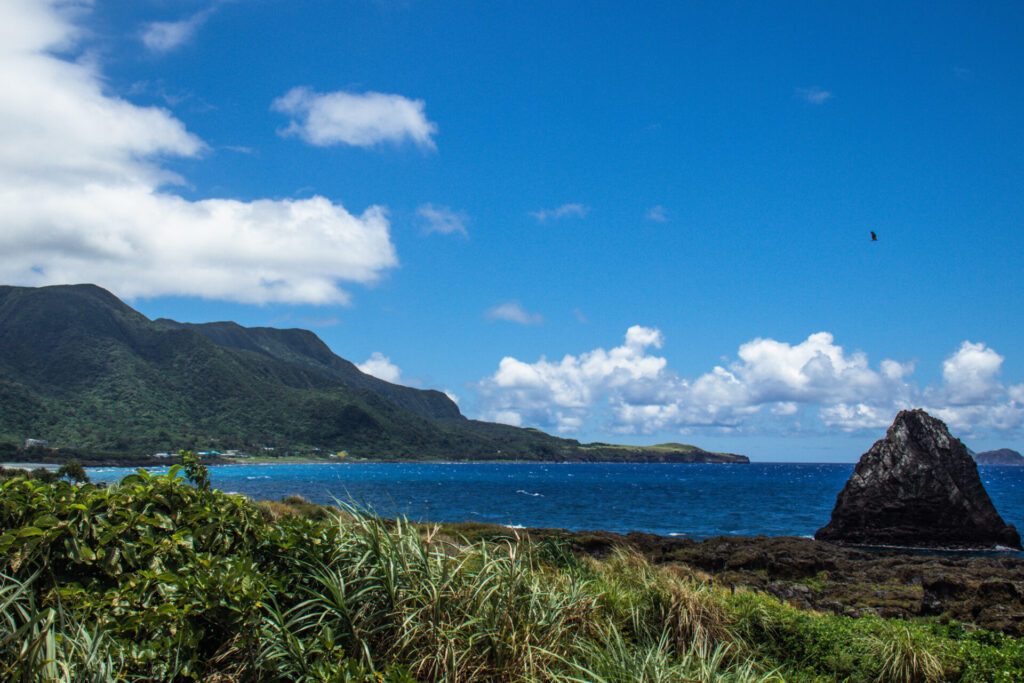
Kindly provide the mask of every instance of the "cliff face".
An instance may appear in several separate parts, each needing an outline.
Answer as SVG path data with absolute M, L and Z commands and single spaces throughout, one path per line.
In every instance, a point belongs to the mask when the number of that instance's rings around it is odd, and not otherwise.
M 900 411 L 886 435 L 861 457 L 853 474 L 839 495 L 829 523 L 815 534 L 816 539 L 848 544 L 964 548 L 1021 547 L 1020 537 L 1015 528 L 1002 520 L 982 484 L 974 461 L 963 444 L 951 435 L 944 423 L 921 410 Z

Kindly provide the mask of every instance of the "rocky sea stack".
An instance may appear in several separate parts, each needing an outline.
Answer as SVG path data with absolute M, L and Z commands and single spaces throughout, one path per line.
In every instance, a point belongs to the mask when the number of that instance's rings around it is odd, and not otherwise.
M 991 548 L 999 546 L 1021 549 L 1021 539 L 1015 528 L 1002 520 L 981 482 L 976 465 L 964 445 L 950 434 L 945 424 L 922 410 L 907 410 L 899 413 L 884 439 L 878 441 L 860 459 L 853 474 L 839 495 L 829 524 L 815 533 L 815 539 L 845 544 L 945 548 Z

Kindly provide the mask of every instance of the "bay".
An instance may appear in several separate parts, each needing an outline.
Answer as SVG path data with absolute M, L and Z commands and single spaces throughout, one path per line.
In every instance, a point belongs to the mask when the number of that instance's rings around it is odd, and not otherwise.
M 294 493 L 316 503 L 347 502 L 387 517 L 404 516 L 422 522 L 479 522 L 517 527 L 544 527 L 624 533 L 636 531 L 701 539 L 718 535 L 784 535 L 809 536 L 828 522 L 836 497 L 853 470 L 853 464 L 757 463 L 738 465 L 705 464 L 551 463 L 315 463 L 211 466 L 212 486 L 256 499 L 277 500 Z M 1024 467 L 979 466 L 983 482 L 1004 520 L 1024 529 Z M 89 468 L 88 473 L 96 481 L 118 481 L 133 470 L 126 468 Z

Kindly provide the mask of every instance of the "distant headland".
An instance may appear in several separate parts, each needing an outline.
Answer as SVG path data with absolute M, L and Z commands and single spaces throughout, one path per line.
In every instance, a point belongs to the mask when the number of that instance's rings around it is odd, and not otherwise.
M 150 320 L 98 285 L 67 285 L 35 288 L 0 286 L 0 405 L 0 461 L 59 462 L 72 457 L 89 464 L 141 464 L 161 461 L 153 455 L 186 449 L 211 454 L 210 461 L 229 462 L 242 456 L 254 456 L 249 462 L 286 456 L 313 460 L 627 462 L 747 463 L 747 456 L 710 452 L 693 445 L 670 443 L 646 447 L 599 443 L 586 444 L 531 429 L 467 419 L 445 393 L 392 384 L 362 372 L 352 363 L 334 354 L 314 333 L 303 329 L 247 328 L 232 322 L 193 324 L 164 319 Z
M 972 454 L 976 464 L 983 465 L 1024 466 L 1024 457 L 1019 452 L 1006 448 L 993 450 Z

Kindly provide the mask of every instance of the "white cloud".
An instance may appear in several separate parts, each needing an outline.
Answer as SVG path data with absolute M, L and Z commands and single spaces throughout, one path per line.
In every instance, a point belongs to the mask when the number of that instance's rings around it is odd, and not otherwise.
M 627 331 L 625 345 L 609 350 L 597 349 L 577 356 L 567 355 L 558 363 L 550 362 L 543 358 L 531 365 L 508 356 L 502 359 L 495 374 L 481 382 L 479 386 L 485 408 L 485 418 L 511 423 L 509 415 L 530 424 L 555 425 L 562 431 L 569 431 L 581 425 L 592 407 L 608 393 L 645 393 L 661 376 L 667 361 L 645 354 L 649 346 L 660 346 L 662 339 L 660 331 L 635 325 Z
M 500 320 L 527 325 L 535 325 L 543 322 L 543 318 L 540 314 L 530 313 L 524 309 L 522 305 L 517 301 L 510 301 L 495 306 L 489 309 L 485 312 L 485 316 L 490 320 Z
M 966 404 L 977 403 L 992 395 L 1002 392 L 996 377 L 1005 358 L 983 344 L 964 341 L 959 349 L 943 362 L 942 369 L 943 380 L 949 395 L 948 399 L 951 404 Z
M 648 220 L 656 222 L 667 222 L 667 209 L 663 206 L 657 205 L 648 209 L 645 216 Z
M 103 76 L 89 65 L 57 58 L 48 51 L 73 46 L 78 31 L 58 9 L 63 3 L 17 0 L 0 4 L 0 31 L 13 39 L 0 41 L 0 199 L 0 281 L 25 285 L 95 282 L 125 297 L 183 295 L 251 302 L 345 303 L 350 297 L 340 282 L 372 283 L 397 262 L 385 208 L 372 206 L 358 216 L 324 198 L 243 201 L 213 198 L 191 202 L 165 189 L 182 180 L 159 164 L 163 157 L 199 158 L 208 147 L 165 109 L 139 106 L 104 93 Z
M 419 207 L 417 213 L 425 222 L 424 231 L 428 234 L 436 232 L 442 234 L 460 234 L 468 237 L 466 226 L 469 217 L 463 212 L 456 212 L 445 206 L 436 206 L 428 203 Z
M 500 423 L 518 427 L 523 425 L 523 420 L 521 415 L 514 411 L 497 411 L 491 415 L 490 420 Z
M 797 88 L 796 92 L 802 99 L 811 104 L 818 105 L 823 104 L 834 97 L 833 93 L 816 86 L 807 88 Z
M 895 416 L 894 410 L 890 407 L 880 407 L 861 403 L 853 404 L 839 403 L 834 405 L 822 407 L 819 414 L 822 421 L 826 426 L 836 427 L 848 432 L 866 429 L 884 429 L 891 424 Z M 912 406 L 907 405 L 900 408 L 908 408 Z
M 357 94 L 340 91 L 320 94 L 304 87 L 296 87 L 273 102 L 271 109 L 294 117 L 281 133 L 285 135 L 297 135 L 310 144 L 321 146 L 341 144 L 363 147 L 370 147 L 383 142 L 398 143 L 409 140 L 425 148 L 436 148 L 432 137 L 437 131 L 437 125 L 427 119 L 424 112 L 425 104 L 422 100 L 413 100 L 399 95 L 371 92 Z
M 924 406 L 968 436 L 988 429 L 1017 434 L 1024 426 L 1024 385 L 1004 386 L 994 380 L 1003 358 L 983 345 L 967 342 L 943 364 L 944 384 L 920 389 L 907 381 L 914 365 L 886 359 L 873 369 L 864 353 L 846 351 L 826 332 L 815 333 L 796 345 L 760 337 L 740 346 L 735 360 L 689 380 L 669 369 L 667 360 L 650 352 L 662 347 L 663 337 L 659 329 L 634 326 L 628 330 L 623 345 L 609 350 L 597 349 L 553 363 L 543 358 L 531 364 L 509 356 L 502 359 L 496 372 L 478 384 L 485 419 L 514 416 L 523 423 L 573 431 L 593 418 L 615 433 L 687 432 L 695 427 L 753 432 L 779 432 L 811 429 L 852 431 L 887 427 L 899 409 Z M 818 428 L 804 426 L 807 410 L 817 413 Z
M 556 220 L 568 217 L 584 217 L 589 213 L 590 208 L 582 204 L 576 203 L 564 204 L 554 209 L 544 209 L 529 213 L 540 222 L 551 220 Z
M 990 432 L 1019 433 L 1024 425 L 1024 384 L 1006 385 L 998 380 L 1004 357 L 984 344 L 964 341 L 957 351 L 944 360 L 942 367 L 943 386 L 928 388 L 923 393 L 923 405 L 945 421 L 952 429 L 965 431 L 968 435 Z
M 364 373 L 394 384 L 401 384 L 401 371 L 399 367 L 391 362 L 390 358 L 384 355 L 380 352 L 373 352 L 370 358 L 363 363 L 357 364 L 357 368 Z
M 774 404 L 771 408 L 772 414 L 782 416 L 794 415 L 798 412 L 799 408 L 798 404 L 796 402 L 788 401 L 786 402 L 781 402 Z
M 168 52 L 182 45 L 191 39 L 195 33 L 206 21 L 212 12 L 212 8 L 199 12 L 186 19 L 173 22 L 152 22 L 147 24 L 141 35 L 141 40 L 148 49 L 154 52 Z

